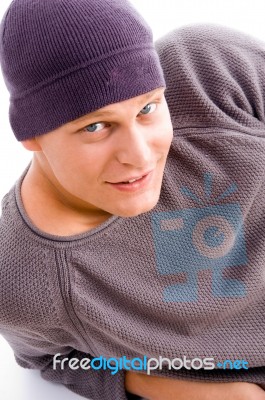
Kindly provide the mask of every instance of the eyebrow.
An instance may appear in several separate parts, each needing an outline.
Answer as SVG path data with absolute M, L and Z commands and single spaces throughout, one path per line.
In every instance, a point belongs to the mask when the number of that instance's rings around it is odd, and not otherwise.
M 103 118 L 107 116 L 112 116 L 116 113 L 114 112 L 116 111 L 108 110 L 99 111 L 101 110 L 96 110 L 76 120 L 72 121 L 71 120 L 71 124 L 75 124 L 73 125 L 79 124 L 83 122 L 88 119 Z M 165 92 L 161 90 L 163 88 L 158 88 L 150 92 L 143 94 L 144 98 L 144 101 L 148 101 L 151 97 L 152 98 L 161 93 L 162 94 Z M 139 103 L 143 101 L 140 101 L 139 99 Z
M 85 121 L 89 119 L 97 119 L 108 115 L 110 116 L 114 114 L 114 112 L 112 111 L 107 110 L 103 111 L 98 111 L 96 110 L 83 116 L 75 120 L 68 122 L 73 125 L 77 125 L 81 124 Z

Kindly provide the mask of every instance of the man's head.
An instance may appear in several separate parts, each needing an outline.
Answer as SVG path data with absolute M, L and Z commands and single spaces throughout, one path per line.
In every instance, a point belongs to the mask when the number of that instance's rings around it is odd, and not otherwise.
M 50 183 L 50 193 L 75 207 L 104 210 L 109 213 L 125 216 L 135 215 L 148 210 L 156 204 L 160 191 L 163 171 L 172 135 L 172 129 L 168 111 L 163 95 L 164 78 L 152 40 L 152 34 L 145 22 L 126 0 L 14 0 L 2 21 L 0 43 L 0 57 L 3 74 L 10 93 L 10 123 L 17 138 L 27 148 L 35 152 L 33 168 Z M 137 183 L 116 185 L 116 183 L 143 177 L 147 176 Z
M 130 4 L 125 0 L 13 0 L 1 23 L 0 40 L 0 60 L 4 78 L 10 94 L 10 122 L 14 133 L 19 141 L 49 132 L 66 123 L 105 106 L 138 96 L 159 87 L 165 86 L 163 75 L 152 41 L 152 34 L 150 29 L 142 18 Z
M 152 209 L 156 204 L 159 198 L 165 164 L 172 137 L 172 128 L 163 88 L 159 88 L 145 94 L 117 103 L 109 105 L 68 123 L 48 133 L 23 142 L 24 146 L 35 152 L 33 165 L 38 173 L 38 183 L 46 184 L 51 196 L 59 196 L 63 203 L 74 209 L 95 214 L 101 210 L 113 215 L 118 215 L 126 217 L 134 216 Z M 135 182 L 128 183 L 137 178 Z

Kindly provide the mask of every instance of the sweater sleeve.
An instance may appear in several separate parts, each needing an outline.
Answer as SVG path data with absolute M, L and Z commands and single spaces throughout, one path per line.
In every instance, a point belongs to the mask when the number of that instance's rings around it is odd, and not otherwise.
M 125 371 L 122 370 L 117 373 L 112 375 L 110 371 L 102 369 L 98 370 L 90 369 L 86 370 L 81 368 L 73 369 L 73 367 L 69 367 L 72 361 L 73 365 L 80 365 L 80 361 L 85 358 L 92 360 L 92 356 L 73 349 L 67 354 L 62 354 L 55 357 L 58 361 L 55 366 L 53 355 L 31 356 L 20 353 L 15 353 L 15 358 L 18 364 L 22 367 L 32 369 L 39 369 L 42 377 L 46 380 L 55 383 L 62 384 L 70 390 L 85 398 L 92 400 L 142 400 L 139 396 L 133 395 L 125 390 Z M 63 358 L 68 358 L 67 362 L 62 363 Z
M 219 128 L 230 129 L 250 135 L 264 138 L 265 108 L 265 71 L 264 67 L 265 55 L 265 43 L 240 32 L 225 27 L 206 24 L 204 25 L 192 25 L 176 29 L 157 41 L 156 46 L 167 84 L 166 97 L 168 103 L 175 134 L 179 136 L 184 128 Z

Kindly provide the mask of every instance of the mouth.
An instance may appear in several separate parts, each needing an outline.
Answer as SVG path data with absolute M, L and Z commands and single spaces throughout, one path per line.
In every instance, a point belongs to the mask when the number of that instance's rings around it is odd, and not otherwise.
M 143 189 L 147 184 L 150 180 L 154 170 L 150 171 L 138 176 L 126 178 L 123 180 L 119 182 L 106 182 L 109 184 L 113 187 L 119 190 L 132 191 Z
M 117 182 L 120 184 L 130 184 L 137 181 L 141 180 L 143 177 L 147 175 L 148 174 L 145 174 L 141 176 L 136 178 L 132 178 L 127 180 L 121 181 L 123 182 Z
M 140 175 L 136 176 L 129 177 L 122 180 L 123 181 L 115 182 L 108 182 L 106 183 L 113 184 L 130 184 L 132 183 L 140 180 L 149 174 L 153 171 L 153 169 L 148 171 Z

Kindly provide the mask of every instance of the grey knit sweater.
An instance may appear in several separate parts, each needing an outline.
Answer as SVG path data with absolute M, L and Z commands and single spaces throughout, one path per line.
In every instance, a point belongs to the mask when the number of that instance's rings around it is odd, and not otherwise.
M 0 228 L 0 331 L 13 348 L 17 362 L 23 367 L 40 369 L 44 378 L 56 382 L 60 382 L 84 397 L 96 400 L 124 400 L 131 397 L 124 390 L 124 371 L 112 376 L 109 371 L 52 369 L 52 356 L 57 353 L 79 358 L 100 356 L 109 357 L 159 357 L 178 358 L 213 357 L 216 362 L 215 370 L 190 370 L 183 368 L 178 371 L 164 369 L 156 373 L 189 380 L 227 381 L 236 380 L 254 382 L 265 387 L 265 136 L 265 46 L 251 38 L 223 28 L 207 26 L 196 26 L 176 30 L 158 42 L 157 46 L 168 87 L 166 93 L 174 128 L 174 137 L 165 172 L 160 200 L 154 210 L 134 218 L 113 217 L 97 228 L 83 234 L 69 237 L 59 237 L 42 232 L 34 226 L 25 213 L 19 192 L 24 174 L 3 200 Z M 248 361 L 249 370 L 223 370 L 217 364 L 227 359 Z

